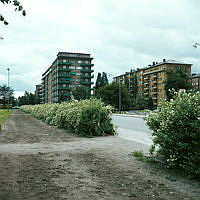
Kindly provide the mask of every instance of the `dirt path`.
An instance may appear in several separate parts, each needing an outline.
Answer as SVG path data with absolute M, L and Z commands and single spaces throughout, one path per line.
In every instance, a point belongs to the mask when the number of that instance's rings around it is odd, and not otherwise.
M 0 200 L 38 200 L 42 199 L 47 200 L 52 200 L 56 199 L 61 200 L 101 200 L 105 199 L 110 200 L 128 200 L 132 199 L 137 200 L 200 200 L 200 184 L 194 181 L 181 178 L 153 166 L 135 160 L 129 153 L 136 150 L 142 150 L 147 153 L 148 147 L 134 142 L 122 139 L 116 136 L 93 138 L 85 138 L 75 137 L 66 131 L 51 127 L 35 119 L 19 110 L 15 110 L 6 123 L 0 135 Z

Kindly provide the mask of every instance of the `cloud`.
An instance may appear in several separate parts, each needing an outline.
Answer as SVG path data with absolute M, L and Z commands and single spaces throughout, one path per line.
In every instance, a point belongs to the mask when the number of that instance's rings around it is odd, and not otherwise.
M 94 58 L 95 69 L 95 75 L 99 72 L 105 71 L 110 74 L 117 75 L 124 73 L 131 69 L 146 66 L 154 61 L 160 61 L 164 58 L 169 59 L 174 59 L 195 64 L 191 67 L 195 73 L 199 71 L 198 67 L 200 51 L 200 48 L 195 49 L 191 46 L 196 42 L 200 42 L 199 18 L 200 14 L 199 10 L 200 4 L 194 0 L 189 1 L 185 0 L 170 0 L 166 1 L 160 0 L 134 0 L 130 1 L 112 0 L 84 0 L 60 0 L 59 2 L 51 0 L 32 0 L 26 1 L 21 1 L 27 12 L 27 16 L 23 17 L 20 13 L 14 12 L 12 7 L 3 7 L 2 12 L 10 22 L 9 26 L 0 25 L 0 33 L 4 38 L 0 43 L 0 82 L 6 82 L 6 67 L 10 67 L 12 74 L 11 76 L 15 90 L 21 91 L 28 90 L 33 91 L 35 84 L 40 83 L 41 76 L 54 60 L 59 51 L 91 53 Z

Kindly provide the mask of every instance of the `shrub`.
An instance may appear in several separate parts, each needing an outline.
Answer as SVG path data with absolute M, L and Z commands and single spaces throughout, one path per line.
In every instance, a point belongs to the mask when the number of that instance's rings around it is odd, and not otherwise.
M 90 99 L 88 100 L 80 100 L 82 101 L 73 100 L 67 103 L 65 102 L 58 104 L 54 103 L 54 104 L 33 105 L 23 106 L 21 107 L 24 111 L 29 113 L 33 116 L 44 121 L 49 124 L 55 126 L 71 130 L 76 134 L 84 136 L 99 136 L 107 134 L 110 135 L 114 135 L 115 133 L 114 127 L 112 123 L 111 115 L 112 111 L 112 106 L 105 106 L 100 100 L 94 99 Z
M 156 152 L 156 155 L 160 155 L 163 159 L 167 167 L 174 167 L 182 169 L 186 174 L 193 175 L 200 177 L 200 167 L 199 169 L 200 161 L 200 93 L 188 93 L 187 94 L 185 90 L 181 90 L 174 94 L 174 100 L 169 101 L 163 101 L 160 106 L 158 112 L 152 112 L 147 119 L 147 124 L 152 131 L 153 140 L 154 144 L 152 147 L 152 152 Z

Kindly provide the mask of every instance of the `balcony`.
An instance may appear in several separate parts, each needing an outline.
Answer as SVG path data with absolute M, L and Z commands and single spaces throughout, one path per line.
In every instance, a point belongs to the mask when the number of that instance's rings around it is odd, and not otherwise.
M 72 75 L 66 74 L 68 75 L 64 74 L 60 74 L 59 73 L 58 78 L 70 78 L 71 76 Z
M 82 63 L 79 65 L 84 66 L 88 66 L 93 67 L 94 65 L 95 64 L 90 64 Z
M 94 72 L 94 70 L 88 69 L 82 69 L 79 71 L 84 72 L 90 72 L 90 73 Z
M 74 63 L 71 62 L 58 62 L 58 65 L 70 65 Z
M 80 84 L 85 85 L 91 85 L 95 83 L 93 82 L 92 82 L 80 81 Z
M 82 75 L 79 77 L 84 78 L 94 78 L 94 75 Z
M 71 83 L 71 80 L 60 80 L 59 79 L 58 84 L 67 84 Z
M 68 69 L 58 68 L 58 72 L 59 71 L 71 72 L 71 69 Z

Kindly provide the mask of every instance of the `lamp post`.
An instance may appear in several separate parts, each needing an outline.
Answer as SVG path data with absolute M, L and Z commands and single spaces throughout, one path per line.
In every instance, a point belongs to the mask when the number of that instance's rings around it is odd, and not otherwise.
M 10 91 L 10 82 L 9 77 L 10 79 L 9 75 L 10 77 L 10 72 L 9 74 L 10 70 L 11 69 L 7 68 L 8 74 L 8 112 L 9 110 L 9 105 Z

